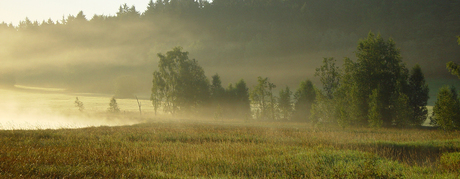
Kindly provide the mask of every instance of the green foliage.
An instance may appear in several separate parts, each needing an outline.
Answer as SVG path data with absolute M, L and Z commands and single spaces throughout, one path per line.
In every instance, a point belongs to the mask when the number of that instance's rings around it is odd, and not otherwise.
M 374 89 L 372 92 L 372 93 L 369 98 L 369 113 L 368 111 L 369 124 L 371 127 L 375 127 L 377 128 L 382 127 L 383 123 L 383 118 L 382 120 L 383 114 L 382 116 L 382 111 L 384 107 L 382 106 L 381 99 L 382 97 L 379 89 Z
M 345 127 L 351 125 L 362 125 L 368 123 L 366 115 L 365 117 L 359 107 L 365 102 L 358 99 L 358 95 L 359 91 L 354 78 L 356 78 L 355 71 L 356 73 L 357 64 L 352 61 L 348 58 L 344 58 L 343 70 L 341 76 L 341 84 L 334 95 L 335 96 L 334 100 L 336 105 L 335 116 L 337 118 L 337 122 L 340 126 Z
M 335 94 L 337 90 L 340 86 L 341 77 L 340 76 L 340 69 L 335 65 L 336 61 L 332 58 L 323 58 L 323 64 L 320 68 L 316 68 L 315 76 L 319 76 L 323 87 L 323 91 L 317 90 L 316 95 L 315 102 L 312 106 L 312 113 L 311 118 L 312 116 L 313 121 L 321 122 L 337 122 L 336 115 Z
M 275 113 L 276 113 L 275 109 L 276 101 L 275 96 L 273 96 L 273 92 L 272 90 L 277 86 L 272 83 L 270 83 L 268 78 L 263 78 L 259 76 L 258 79 L 258 83 L 253 89 L 250 95 L 250 98 L 252 102 L 257 109 L 256 109 L 260 115 L 256 115 L 256 118 L 261 119 L 276 119 Z
M 211 96 L 212 101 L 213 99 L 214 104 L 219 104 L 223 102 L 224 102 L 225 90 L 222 86 L 220 78 L 221 77 L 217 74 L 216 74 L 212 76 L 212 80 L 210 88 Z
M 447 63 L 446 66 L 450 73 L 459 77 L 460 79 L 460 66 L 457 64 L 451 61 Z
M 160 73 L 156 71 L 156 72 L 153 73 L 153 79 L 152 83 L 153 83 L 151 91 L 152 91 L 150 100 L 152 101 L 152 104 L 154 108 L 155 114 L 156 115 L 159 108 L 161 107 L 163 99 L 166 95 L 166 90 L 164 90 L 164 86 L 166 86 L 166 82 L 162 78 Z
M 77 96 L 75 101 L 75 103 L 74 101 L 76 108 L 77 106 L 80 112 L 84 112 L 85 107 L 84 106 L 83 102 L 81 102 L 78 98 Z
M 433 113 L 431 119 L 431 123 L 440 127 L 443 129 L 448 131 L 460 128 L 460 100 L 458 97 L 457 92 L 454 87 L 449 88 L 448 86 L 443 86 L 439 91 L 437 96 L 437 100 L 433 109 Z
M 315 88 L 316 95 L 315 101 L 312 106 L 311 112 L 310 121 L 314 123 L 321 123 L 325 122 L 332 123 L 336 122 L 335 113 L 335 108 L 334 101 L 335 100 L 331 99 L 320 90 Z
M 152 92 L 151 98 L 153 104 L 161 105 L 164 111 L 173 114 L 177 112 L 190 112 L 194 113 L 199 112 L 200 108 L 209 101 L 209 82 L 206 77 L 202 68 L 195 59 L 191 60 L 188 57 L 188 52 L 182 52 L 182 47 L 175 47 L 172 51 L 168 51 L 166 55 L 158 54 L 159 59 L 158 70 L 154 72 Z
M 291 100 L 292 93 L 287 85 L 286 88 L 279 91 L 279 94 L 278 107 L 280 111 L 283 116 L 282 118 L 285 120 L 290 120 L 290 117 L 293 110 L 293 106 Z
M 335 66 L 335 60 L 331 58 L 323 60 L 323 65 L 317 69 L 315 75 L 320 77 L 324 90 L 317 93 L 312 116 L 317 120 L 325 120 L 336 123 L 343 127 L 353 124 L 356 125 L 368 125 L 374 127 L 407 126 L 415 126 L 420 125 L 425 121 L 427 114 L 426 106 L 428 98 L 428 87 L 425 83 L 425 79 L 420 67 L 417 65 L 413 68 L 409 78 L 409 71 L 402 62 L 399 50 L 392 39 L 385 41 L 380 35 L 376 35 L 369 33 L 368 37 L 359 41 L 356 53 L 357 59 L 356 63 L 347 58 L 344 59 L 343 70 Z
M 251 113 L 249 95 L 248 88 L 244 80 L 242 79 L 241 79 L 236 83 L 234 85 L 230 83 L 227 88 L 224 92 L 223 100 L 222 104 L 224 117 L 231 118 L 247 119 L 251 118 Z
M 406 68 L 402 62 L 399 49 L 396 48 L 394 41 L 390 38 L 386 43 L 380 35 L 375 36 L 373 33 L 369 33 L 368 37 L 360 41 L 355 55 L 358 57 L 354 80 L 356 80 L 356 84 L 358 89 L 357 98 L 363 102 L 363 103 L 359 105 L 360 111 L 367 115 L 370 107 L 370 96 L 374 96 L 374 90 L 378 88 L 378 99 L 372 99 L 378 101 L 379 110 L 373 112 L 380 112 L 379 116 L 383 126 L 388 127 L 394 124 L 396 107 L 394 103 L 400 93 L 405 93 L 405 87 L 407 84 Z
M 411 70 L 409 80 L 408 78 L 409 92 L 406 94 L 409 98 L 409 104 L 412 110 L 413 117 L 411 115 L 408 119 L 409 124 L 419 126 L 426 120 L 428 115 L 428 111 L 426 107 L 429 96 L 429 90 L 428 86 L 425 82 L 425 78 L 419 65 L 417 63 Z
M 413 113 L 415 112 L 413 107 L 410 102 L 411 102 L 409 98 L 406 94 L 402 93 L 400 93 L 398 97 L 394 103 L 396 105 L 393 107 L 397 108 L 395 110 L 394 120 L 393 124 L 400 127 L 417 126 L 421 126 L 421 124 L 425 121 L 427 117 L 425 113 L 425 118 L 421 117 L 416 121 L 413 119 L 417 116 Z M 424 107 L 426 110 L 426 106 L 422 106 Z M 426 99 L 425 102 L 426 104 Z
M 305 121 L 309 119 L 312 106 L 316 98 L 316 94 L 314 85 L 311 81 L 307 79 L 307 80 L 301 82 L 294 95 L 295 104 L 294 105 L 294 110 L 292 118 L 295 120 L 300 121 Z
M 235 95 L 234 99 L 236 100 L 235 107 L 236 105 L 236 113 L 238 117 L 246 119 L 250 118 L 251 112 L 249 96 L 249 90 L 247 86 L 245 81 L 242 79 L 240 79 L 235 85 L 234 91 L 235 89 Z
M 460 66 L 457 64 L 451 61 L 447 63 L 446 66 L 448 70 L 451 74 L 456 75 L 459 79 L 460 77 Z M 457 36 L 457 40 L 459 45 L 460 45 L 460 36 Z
M 119 108 L 116 100 L 115 97 L 112 97 L 109 104 L 109 108 L 107 109 L 109 113 L 119 113 L 120 111 L 120 109 Z
M 334 93 L 340 85 L 340 71 L 339 67 L 335 67 L 335 62 L 337 61 L 332 58 L 324 58 L 323 60 L 323 64 L 320 68 L 316 68 L 315 76 L 319 76 L 321 82 L 323 86 L 323 90 L 325 91 L 325 95 L 330 99 L 332 99 Z

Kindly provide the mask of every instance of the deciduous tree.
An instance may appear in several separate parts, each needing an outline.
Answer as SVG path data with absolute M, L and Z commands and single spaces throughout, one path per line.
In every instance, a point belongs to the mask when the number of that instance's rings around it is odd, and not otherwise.
M 293 110 L 293 107 L 291 99 L 292 93 L 287 85 L 286 88 L 279 91 L 279 94 L 278 107 L 280 111 L 283 116 L 283 119 L 288 120 L 290 120 L 290 117 Z

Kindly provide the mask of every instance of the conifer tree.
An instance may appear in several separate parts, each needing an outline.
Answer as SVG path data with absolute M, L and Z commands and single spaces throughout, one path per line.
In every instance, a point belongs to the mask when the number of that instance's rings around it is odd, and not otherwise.
M 113 113 L 119 113 L 120 111 L 120 109 L 119 108 L 116 100 L 115 97 L 112 97 L 110 102 L 109 105 L 108 112 Z
M 427 119 L 428 111 L 426 107 L 428 99 L 429 99 L 429 90 L 428 86 L 425 82 L 425 78 L 419 65 L 417 63 L 412 69 L 410 73 L 409 82 L 409 91 L 407 96 L 409 97 L 409 104 L 412 111 L 413 116 L 408 119 L 411 119 L 407 122 L 412 125 L 420 125 Z
M 444 130 L 448 131 L 460 128 L 460 102 L 455 88 L 453 87 L 449 88 L 448 86 L 443 86 L 439 91 L 437 96 L 437 100 L 433 109 L 433 113 L 431 119 L 431 123 L 440 127 Z

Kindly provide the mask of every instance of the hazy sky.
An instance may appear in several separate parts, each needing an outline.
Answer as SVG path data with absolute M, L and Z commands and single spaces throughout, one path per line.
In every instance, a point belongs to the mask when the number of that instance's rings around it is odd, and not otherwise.
M 120 5 L 125 3 L 130 6 L 134 5 L 137 11 L 144 12 L 146 9 L 149 0 L 0 0 L 0 22 L 12 23 L 16 25 L 27 17 L 32 21 L 37 20 L 41 22 L 50 18 L 54 21 L 61 20 L 64 15 L 66 18 L 69 14 L 75 16 L 79 11 L 83 11 L 87 19 L 91 19 L 94 14 L 115 15 Z

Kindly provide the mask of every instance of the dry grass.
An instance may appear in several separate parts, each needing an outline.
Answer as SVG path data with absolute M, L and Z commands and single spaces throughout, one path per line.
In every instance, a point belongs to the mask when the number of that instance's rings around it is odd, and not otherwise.
M 434 178 L 444 178 L 459 177 L 458 154 L 460 147 L 459 132 L 447 133 L 439 131 L 416 129 L 385 129 L 321 127 L 314 127 L 304 123 L 255 122 L 243 123 L 234 122 L 225 124 L 208 122 L 196 123 L 197 122 L 160 122 L 118 127 L 95 127 L 79 129 L 44 130 L 20 130 L 0 131 L 0 173 L 0 177 L 17 178 L 179 178 L 195 178 L 200 177 L 213 178 Z

